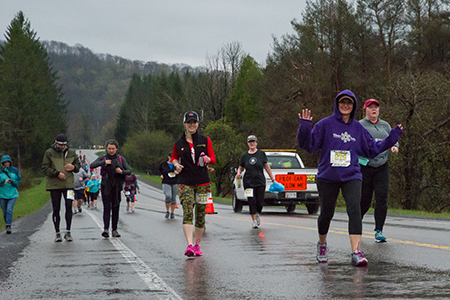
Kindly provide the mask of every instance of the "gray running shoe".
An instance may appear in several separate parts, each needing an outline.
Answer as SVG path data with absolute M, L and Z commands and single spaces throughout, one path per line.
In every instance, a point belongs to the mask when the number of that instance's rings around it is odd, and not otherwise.
M 256 221 L 258 226 L 260 226 L 260 222 L 261 224 L 260 219 L 260 215 L 258 212 L 256 215 Z
M 255 219 L 252 223 L 252 227 L 253 229 L 257 229 L 258 227 L 257 221 Z
M 118 232 L 117 230 L 113 230 L 112 233 L 112 237 L 121 237 L 121 236 Z
M 323 244 L 322 245 L 319 241 L 317 244 L 317 251 L 316 258 L 319 263 L 326 263 L 328 260 L 328 252 L 327 243 Z
M 62 238 L 60 233 L 56 234 L 56 237 L 54 241 L 57 242 L 62 242 Z
M 365 266 L 368 264 L 368 260 L 363 256 L 363 252 L 362 252 L 358 250 L 351 254 L 352 260 L 352 265 L 357 266 Z
M 73 240 L 73 239 L 70 232 L 68 232 L 64 235 L 64 239 L 68 242 L 72 242 Z

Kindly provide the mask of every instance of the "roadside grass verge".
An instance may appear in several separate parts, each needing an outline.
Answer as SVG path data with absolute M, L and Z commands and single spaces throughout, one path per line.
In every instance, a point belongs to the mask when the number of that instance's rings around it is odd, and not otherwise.
M 46 181 L 44 177 L 40 178 L 33 179 L 33 187 L 19 192 L 19 196 L 16 201 L 13 212 L 13 222 L 18 219 L 39 210 L 50 200 L 50 194 L 46 191 L 45 186 Z M 0 218 L 0 230 L 5 230 L 5 224 L 3 218 Z

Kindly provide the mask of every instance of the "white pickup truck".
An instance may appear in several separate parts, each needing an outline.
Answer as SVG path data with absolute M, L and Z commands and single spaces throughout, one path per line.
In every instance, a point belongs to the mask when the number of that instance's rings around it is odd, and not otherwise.
M 305 204 L 309 214 L 317 214 L 319 207 L 319 196 L 315 180 L 318 169 L 306 169 L 300 157 L 295 150 L 281 150 L 261 149 L 267 154 L 268 163 L 277 182 L 282 183 L 285 187 L 285 191 L 277 193 L 273 193 L 269 192 L 269 187 L 273 183 L 265 170 L 264 173 L 266 180 L 266 187 L 264 201 L 264 206 L 285 206 L 288 213 L 294 212 L 297 204 Z M 244 205 L 248 205 L 244 189 L 242 180 L 235 177 L 233 183 L 234 187 L 232 203 L 234 212 L 241 212 Z M 245 176 L 245 171 L 240 175 Z

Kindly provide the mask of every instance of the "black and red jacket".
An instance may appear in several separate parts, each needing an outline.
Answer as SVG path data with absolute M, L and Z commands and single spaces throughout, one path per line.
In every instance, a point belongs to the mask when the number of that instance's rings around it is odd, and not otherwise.
M 200 154 L 203 153 L 208 156 L 211 160 L 209 164 L 215 164 L 215 154 L 212 147 L 212 143 L 209 138 L 201 135 L 197 132 L 192 135 L 194 151 L 194 162 L 191 153 L 191 149 L 189 144 L 186 140 L 186 136 L 185 132 L 180 139 L 174 144 L 172 158 L 177 159 L 184 168 L 178 176 L 178 183 L 192 186 L 209 184 L 210 181 L 208 173 L 208 169 L 206 166 L 202 167 L 198 165 Z

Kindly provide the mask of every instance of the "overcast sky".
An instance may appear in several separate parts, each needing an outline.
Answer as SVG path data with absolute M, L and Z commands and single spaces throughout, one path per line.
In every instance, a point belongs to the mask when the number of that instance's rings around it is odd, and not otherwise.
M 252 56 L 258 62 L 263 64 L 272 46 L 272 35 L 277 37 L 294 32 L 290 23 L 294 18 L 300 20 L 306 5 L 306 0 L 129 0 L 0 0 L 0 28 L 2 41 L 11 21 L 21 9 L 31 23 L 32 28 L 41 40 L 58 41 L 72 46 L 78 43 L 96 53 L 107 53 L 134 60 L 153 61 L 170 64 L 183 62 L 192 66 L 203 66 L 207 57 L 216 55 L 218 50 L 225 44 L 236 41 L 241 43 L 244 51 Z

